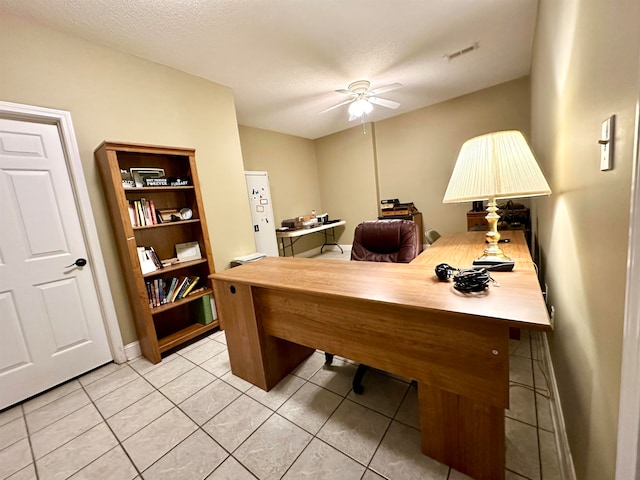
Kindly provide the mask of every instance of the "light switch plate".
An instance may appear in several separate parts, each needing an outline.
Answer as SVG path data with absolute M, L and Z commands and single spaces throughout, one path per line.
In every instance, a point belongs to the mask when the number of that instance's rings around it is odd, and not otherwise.
M 602 171 L 613 170 L 614 123 L 615 114 L 613 115 L 601 123 L 601 134 L 599 142 L 601 150 L 600 151 L 600 170 Z

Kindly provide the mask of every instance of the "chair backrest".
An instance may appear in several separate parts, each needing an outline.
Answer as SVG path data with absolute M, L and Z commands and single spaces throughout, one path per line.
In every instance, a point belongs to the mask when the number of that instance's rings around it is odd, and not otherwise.
M 425 236 L 428 244 L 430 245 L 434 243 L 437 239 L 439 239 L 441 235 L 437 231 L 433 229 L 430 229 L 425 232 Z
M 351 253 L 351 260 L 400 263 L 407 263 L 414 259 L 419 253 L 418 249 L 419 241 L 417 224 L 409 220 L 381 220 L 363 222 L 356 227 Z

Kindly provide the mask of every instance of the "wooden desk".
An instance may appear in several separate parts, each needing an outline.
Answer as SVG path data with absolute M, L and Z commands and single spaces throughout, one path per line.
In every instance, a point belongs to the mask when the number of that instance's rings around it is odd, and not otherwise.
M 344 253 L 342 248 L 335 240 L 335 234 L 334 227 L 341 226 L 347 223 L 343 220 L 340 221 L 311 228 L 305 228 L 293 230 L 280 231 L 276 231 L 276 235 L 281 241 L 283 253 L 283 256 L 286 256 L 286 247 L 290 248 L 292 258 L 294 255 L 294 249 L 293 247 L 297 240 L 302 236 L 322 231 L 324 234 L 324 242 L 321 248 L 321 254 L 325 245 L 335 245 L 339 247 L 342 253 Z M 328 236 L 329 230 L 331 235 L 333 242 L 328 242 Z M 285 245 L 285 238 L 289 238 L 289 245 Z
M 299 258 L 270 258 L 212 275 L 221 326 L 225 330 L 232 370 L 234 374 L 268 391 L 317 348 L 417 381 L 420 412 L 422 452 L 479 480 L 504 479 L 505 442 L 504 410 L 509 404 L 508 376 L 509 372 L 508 328 L 513 326 L 547 330 L 550 326 L 545 305 L 522 232 L 512 231 L 504 234 L 513 240 L 503 248 L 516 262 L 513 272 L 494 272 L 493 277 L 502 285 L 480 294 L 465 295 L 456 291 L 450 282 L 439 282 L 434 274 L 434 266 L 443 261 L 455 266 L 468 266 L 484 247 L 484 233 L 476 232 L 443 236 L 410 264 L 344 262 Z

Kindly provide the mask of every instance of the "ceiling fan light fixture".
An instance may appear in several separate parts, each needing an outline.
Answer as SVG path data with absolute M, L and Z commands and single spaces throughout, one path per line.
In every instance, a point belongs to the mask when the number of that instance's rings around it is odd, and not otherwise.
M 348 111 L 351 116 L 358 117 L 371 113 L 373 109 L 373 105 L 367 100 L 363 98 L 361 98 L 352 102 L 349 106 Z

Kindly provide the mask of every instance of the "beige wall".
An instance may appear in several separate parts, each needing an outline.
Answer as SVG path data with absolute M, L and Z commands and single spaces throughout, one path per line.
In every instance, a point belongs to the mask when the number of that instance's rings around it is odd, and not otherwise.
M 377 218 L 378 212 L 377 205 L 378 203 L 372 125 L 366 124 L 367 134 L 363 135 L 362 125 L 316 140 L 315 142 L 319 176 L 319 181 L 323 210 L 329 214 L 331 218 L 339 218 L 346 221 L 346 226 L 336 228 L 339 244 L 350 245 L 353 240 L 353 230 L 358 223 Z
M 549 300 L 555 307 L 555 331 L 550 337 L 550 346 L 577 478 L 598 480 L 614 478 L 620 378 L 622 329 L 629 213 L 635 103 L 638 99 L 638 72 L 640 17 L 640 3 L 636 0 L 619 0 L 612 2 L 562 2 L 542 0 L 540 4 L 532 71 L 532 142 L 553 191 L 552 197 L 531 201 L 538 214 L 538 236 L 544 280 L 549 284 Z M 599 147 L 600 123 L 612 114 L 616 115 L 614 171 L 599 171 Z
M 0 17 L 0 92 L 1 100 L 66 110 L 71 112 L 87 184 L 124 342 L 129 343 L 136 339 L 113 238 L 97 170 L 94 165 L 93 150 L 104 140 L 190 147 L 195 149 L 216 268 L 221 270 L 227 267 L 231 258 L 254 250 L 233 97 L 228 88 L 156 64 L 71 37 L 7 15 Z
M 313 140 L 240 125 L 239 131 L 245 170 L 268 171 L 276 227 L 280 226 L 282 220 L 310 214 L 312 210 L 316 210 L 318 214 L 323 213 L 318 180 L 318 173 Z M 295 244 L 295 252 L 302 252 L 321 245 L 323 237 L 319 234 L 301 237 Z M 288 247 L 287 254 L 291 255 Z
M 347 227 L 340 239 L 341 244 L 350 244 L 353 239 L 353 228 L 361 221 L 377 218 L 380 198 L 398 198 L 404 202 L 412 201 L 423 214 L 424 229 L 433 228 L 442 233 L 466 230 L 466 214 L 471 204 L 443 205 L 442 199 L 462 143 L 474 136 L 501 129 L 520 129 L 528 136 L 530 121 L 530 91 L 528 77 L 519 79 L 367 126 L 367 134 L 363 135 L 361 125 L 315 141 L 323 208 L 334 215 L 348 221 Z
M 528 137 L 530 121 L 530 98 L 529 77 L 524 77 L 380 122 L 375 125 L 375 134 L 380 198 L 399 198 L 402 202 L 412 201 L 422 213 L 425 229 L 433 228 L 441 233 L 463 231 L 467 228 L 466 213 L 471 207 L 470 203 L 455 205 L 441 203 L 461 145 L 469 138 L 494 131 L 513 129 L 520 130 Z
M 348 225 L 336 229 L 339 244 L 352 244 L 354 227 L 360 222 L 377 218 L 380 198 L 398 198 L 403 202 L 412 201 L 422 211 L 425 230 L 431 227 L 443 233 L 466 230 L 466 214 L 471 204 L 443 205 L 442 199 L 459 150 L 464 141 L 474 136 L 501 129 L 520 129 L 528 137 L 530 122 L 530 86 L 528 76 L 374 124 L 367 124 L 365 135 L 361 125 L 312 141 L 248 127 L 240 127 L 245 169 L 269 170 L 276 221 L 305 213 L 304 206 L 314 205 L 315 210 L 329 213 L 330 217 L 345 219 Z M 298 242 L 296 252 L 318 246 L 322 237 L 317 236 L 312 243 Z M 305 177 L 314 171 L 314 163 L 318 163 L 316 178 Z M 310 150 L 309 145 L 315 145 L 315 154 Z M 294 178 L 301 184 L 295 185 Z

